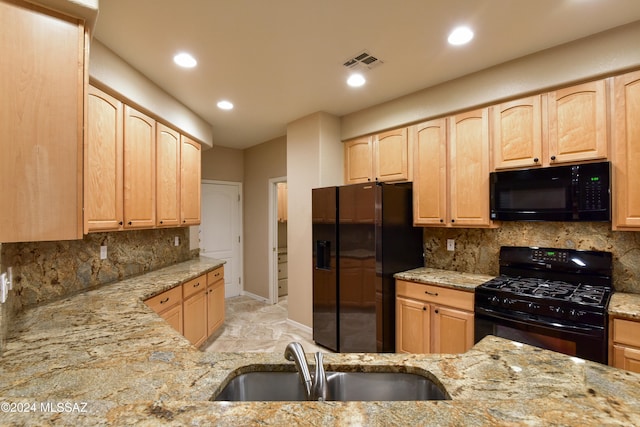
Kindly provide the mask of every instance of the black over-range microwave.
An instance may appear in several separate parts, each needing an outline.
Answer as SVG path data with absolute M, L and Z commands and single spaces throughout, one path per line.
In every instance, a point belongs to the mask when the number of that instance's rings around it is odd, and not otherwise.
M 520 170 L 494 172 L 490 174 L 490 216 L 492 220 L 515 221 L 607 221 L 611 220 L 610 199 L 610 162 L 605 162 Z

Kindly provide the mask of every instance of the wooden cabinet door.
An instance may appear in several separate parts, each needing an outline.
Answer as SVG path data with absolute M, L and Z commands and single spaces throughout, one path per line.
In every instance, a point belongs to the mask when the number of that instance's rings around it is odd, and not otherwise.
M 430 305 L 423 302 L 398 296 L 396 299 L 396 352 L 401 353 L 414 353 L 425 354 L 431 352 L 430 345 Z
M 541 95 L 534 96 L 497 105 L 492 107 L 493 131 L 492 145 L 494 156 L 494 165 L 495 169 L 542 166 L 542 124 Z
M 184 136 L 181 137 L 181 219 L 182 225 L 195 225 L 200 224 L 201 218 L 201 149 L 200 144 Z
M 123 106 L 122 102 L 94 87 L 89 85 L 88 94 L 86 139 L 85 144 L 84 203 L 85 232 L 96 231 L 118 230 L 123 224 L 123 163 L 122 159 L 123 141 Z
M 84 27 L 81 21 L 69 18 L 21 1 L 4 2 L 0 3 L 0 26 L 2 33 L 2 59 L 0 63 L 0 122 L 2 129 L 0 144 L 0 193 L 2 197 L 0 213 L 0 242 L 51 241 L 81 239 L 83 230 L 82 207 L 83 133 L 85 69 L 84 38 Z
M 633 348 L 620 345 L 613 345 L 613 359 L 610 365 L 617 368 L 622 369 L 628 370 L 632 372 L 640 373 L 640 349 Z
M 288 195 L 287 186 L 287 182 L 281 182 L 277 184 L 277 208 L 278 222 L 287 222 L 288 216 L 287 218 L 288 201 L 287 197 Z
M 607 126 L 607 109 L 605 80 L 600 80 L 554 91 L 548 94 L 549 148 L 548 159 L 550 164 L 606 158 L 608 153 Z
M 446 225 L 447 211 L 447 175 L 446 171 L 447 159 L 447 120 L 443 118 L 412 126 L 410 131 L 413 142 L 414 177 L 413 188 L 413 217 L 414 225 L 432 225 L 442 226 Z
M 452 354 L 463 353 L 472 347 L 474 343 L 474 313 L 441 306 L 434 306 L 432 313 L 432 352 Z
M 207 292 L 207 335 L 209 336 L 215 332 L 224 322 L 224 318 L 225 306 L 224 301 L 225 297 L 224 288 L 224 279 L 222 279 L 209 286 Z
M 206 340 L 207 336 L 207 301 L 206 288 L 202 288 L 202 289 L 184 300 L 183 305 L 184 314 L 183 315 L 184 319 L 183 334 L 193 345 L 198 346 Z
M 612 163 L 613 169 L 613 183 L 612 188 L 613 212 L 612 225 L 613 229 L 640 229 L 640 189 L 638 185 L 640 181 L 640 119 L 640 71 L 617 76 L 614 80 L 613 131 Z
M 344 143 L 344 147 L 345 153 L 344 157 L 345 163 L 345 184 L 351 184 L 371 181 L 373 177 L 373 143 L 371 137 L 362 137 Z
M 181 149 L 180 134 L 176 131 L 160 123 L 157 123 L 156 132 L 156 147 L 157 151 L 156 164 L 156 226 L 176 226 L 180 224 L 180 154 Z
M 160 316 L 172 327 L 177 331 L 183 334 L 183 308 L 182 304 L 179 304 L 161 313 L 160 312 Z
M 450 118 L 450 140 L 449 167 L 451 224 L 455 226 L 487 226 L 492 225 L 489 217 L 489 173 L 490 169 L 489 148 L 488 117 L 488 108 L 481 109 L 456 115 Z
M 407 135 L 407 127 L 381 133 L 374 137 L 374 177 L 379 181 L 406 181 L 410 179 L 409 148 L 409 143 Z
M 125 104 L 124 113 L 124 213 L 125 228 L 151 228 L 155 226 L 155 179 L 156 169 L 155 165 L 156 157 L 156 125 L 155 120 Z

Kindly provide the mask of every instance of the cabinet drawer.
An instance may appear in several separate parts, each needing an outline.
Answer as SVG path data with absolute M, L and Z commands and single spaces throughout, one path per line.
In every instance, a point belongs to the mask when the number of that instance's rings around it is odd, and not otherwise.
M 288 257 L 287 253 L 282 253 L 278 255 L 278 263 L 286 263 L 288 261 Z
M 207 274 L 207 285 L 211 285 L 217 281 L 225 279 L 224 278 L 224 266 L 221 266 L 212 271 L 208 273 Z
M 473 312 L 474 310 L 474 293 L 447 288 L 435 285 L 417 283 L 400 280 L 396 280 L 396 294 L 402 296 L 427 302 L 435 303 Z
M 206 277 L 207 276 L 203 275 L 184 283 L 182 287 L 183 293 L 183 299 L 186 299 L 191 296 L 201 291 L 204 292 L 206 289 Z
M 620 319 L 613 319 L 613 342 L 630 345 L 637 347 L 640 347 L 640 322 Z
M 288 263 L 279 263 L 278 266 L 278 279 L 284 279 L 288 277 L 287 273 L 288 271 Z
M 157 313 L 161 313 L 177 304 L 181 303 L 182 299 L 182 291 L 181 286 L 176 286 L 176 287 L 146 300 L 145 299 L 145 304 Z

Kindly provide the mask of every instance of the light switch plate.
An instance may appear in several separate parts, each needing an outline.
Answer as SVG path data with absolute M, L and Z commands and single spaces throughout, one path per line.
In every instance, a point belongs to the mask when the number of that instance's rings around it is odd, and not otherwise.
M 179 246 L 180 242 L 180 240 L 179 236 L 175 236 L 174 243 L 175 246 Z
M 6 273 L 2 273 L 0 276 L 0 303 L 4 304 L 6 301 L 8 293 L 8 288 L 7 277 Z
M 100 259 L 102 260 L 107 259 L 107 247 L 108 246 L 104 245 L 100 247 Z
M 447 239 L 447 251 L 454 251 L 455 249 L 455 240 L 453 239 Z

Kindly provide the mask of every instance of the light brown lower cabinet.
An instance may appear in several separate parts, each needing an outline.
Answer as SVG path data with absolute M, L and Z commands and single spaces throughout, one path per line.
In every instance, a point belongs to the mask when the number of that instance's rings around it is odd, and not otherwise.
M 182 285 L 183 297 L 184 323 L 184 335 L 193 345 L 198 346 L 206 340 L 207 336 L 207 320 L 206 275 L 202 275 L 185 283 Z
M 610 349 L 609 356 L 609 364 L 614 367 L 640 373 L 640 322 L 612 317 L 610 321 L 609 345 Z
M 207 335 L 210 336 L 224 323 L 224 304 L 225 296 L 224 273 L 224 267 L 220 267 L 207 274 Z
M 474 315 L 473 311 L 474 299 L 473 292 L 462 291 L 431 284 L 424 284 L 398 280 L 396 284 L 396 352 L 403 353 L 464 353 L 474 345 Z
M 183 316 L 182 293 L 182 288 L 179 286 L 162 293 L 145 301 L 145 304 L 157 313 L 175 329 L 182 334 L 183 332 Z
M 145 300 L 146 304 L 189 340 L 194 346 L 199 346 L 207 340 L 224 322 L 224 268 L 221 266 L 210 272 L 197 277 L 149 299 Z

